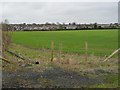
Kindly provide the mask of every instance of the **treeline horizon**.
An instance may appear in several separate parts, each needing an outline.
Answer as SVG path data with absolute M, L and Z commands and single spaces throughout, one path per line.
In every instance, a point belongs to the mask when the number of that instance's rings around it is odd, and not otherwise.
M 30 24 L 26 23 L 16 24 L 10 24 L 6 19 L 5 23 L 6 22 L 5 24 L 7 24 L 8 30 L 17 31 L 53 31 L 68 30 L 87 30 L 102 29 L 120 29 L 120 24 L 118 23 L 103 24 L 95 23 L 89 23 L 85 24 L 87 23 L 83 24 L 74 22 L 70 23 L 58 23 L 60 22 L 54 23 L 47 22 L 44 24 L 40 24 L 34 23 Z

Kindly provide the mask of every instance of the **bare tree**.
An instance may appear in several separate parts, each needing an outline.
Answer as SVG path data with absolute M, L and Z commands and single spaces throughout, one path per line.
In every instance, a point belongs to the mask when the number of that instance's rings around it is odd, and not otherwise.
M 97 29 L 97 23 L 94 23 L 94 29 Z

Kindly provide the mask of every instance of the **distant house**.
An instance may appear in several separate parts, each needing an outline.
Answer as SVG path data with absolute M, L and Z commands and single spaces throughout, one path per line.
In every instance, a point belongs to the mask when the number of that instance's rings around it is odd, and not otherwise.
M 77 26 L 75 25 L 66 25 L 66 29 L 77 29 Z
M 97 24 L 99 28 L 100 25 L 101 27 L 102 28 L 109 28 L 110 25 L 108 24 Z

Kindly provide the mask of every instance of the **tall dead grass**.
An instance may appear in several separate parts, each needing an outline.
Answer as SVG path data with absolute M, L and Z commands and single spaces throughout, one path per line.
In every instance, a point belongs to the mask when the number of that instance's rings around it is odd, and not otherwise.
M 1 43 L 2 47 L 2 52 L 4 57 L 4 51 L 7 50 L 9 45 L 11 41 L 11 34 L 10 27 L 6 20 L 2 23 L 1 24 L 2 28 L 1 31 L 2 29 L 1 34 L 2 41 L 1 39 L 2 45 Z

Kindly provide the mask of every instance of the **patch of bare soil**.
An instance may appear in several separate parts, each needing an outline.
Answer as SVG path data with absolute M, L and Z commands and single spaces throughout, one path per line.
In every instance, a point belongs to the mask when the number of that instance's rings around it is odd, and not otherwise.
M 104 81 L 97 78 L 90 78 L 82 75 L 75 72 L 68 71 L 64 70 L 59 67 L 57 67 L 53 66 L 55 67 L 45 69 L 43 72 L 40 72 L 32 71 L 32 68 L 22 67 L 20 67 L 22 68 L 13 72 L 3 71 L 3 88 L 44 88 L 48 87 L 52 88 L 56 87 L 65 88 L 82 87 L 86 86 L 87 84 L 87 86 L 95 84 L 99 84 L 103 82 Z

